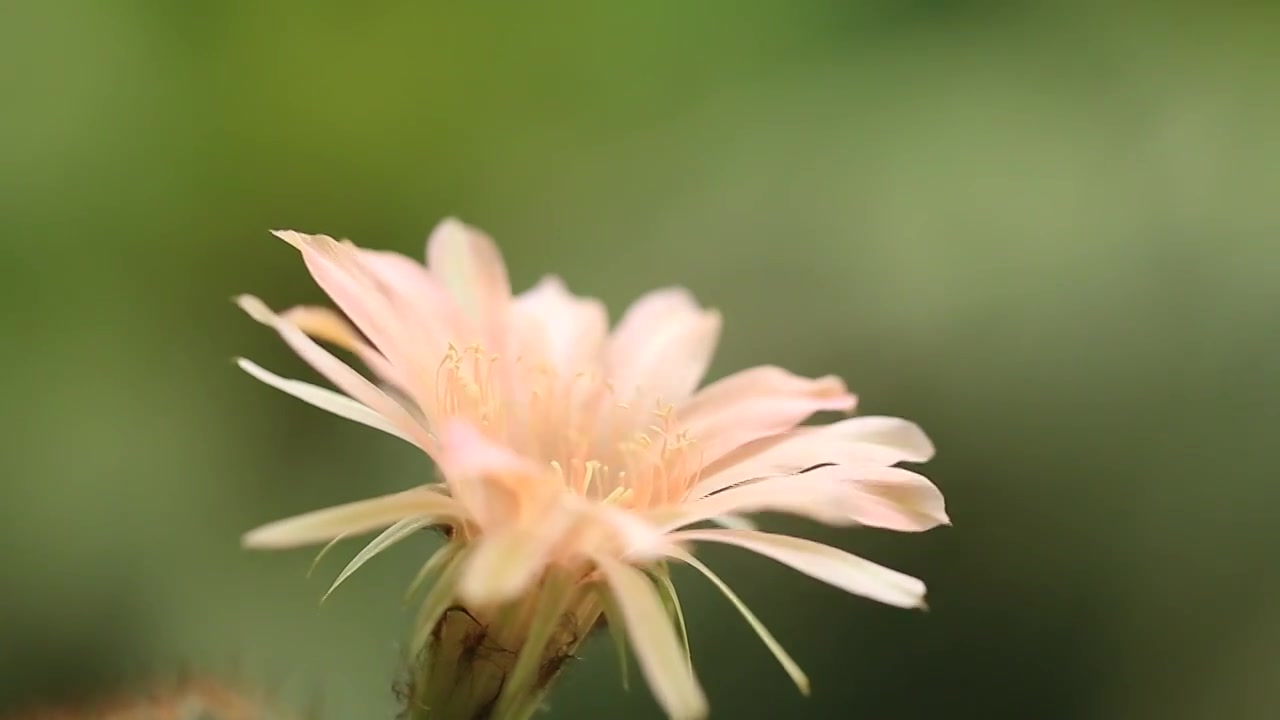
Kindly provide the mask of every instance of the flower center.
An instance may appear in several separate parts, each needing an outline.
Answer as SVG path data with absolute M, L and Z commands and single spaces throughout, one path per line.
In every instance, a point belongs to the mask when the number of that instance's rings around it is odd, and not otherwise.
M 530 458 L 544 462 L 567 490 L 597 501 L 634 509 L 650 508 L 677 501 L 695 481 L 701 466 L 701 454 L 695 442 L 680 425 L 673 407 L 656 398 L 648 399 L 635 388 L 616 388 L 597 367 L 565 376 L 546 361 L 517 357 L 513 362 L 486 352 L 482 346 L 472 345 L 460 349 L 451 344 L 436 371 L 434 407 L 426 409 L 433 426 L 453 418 L 465 420 L 494 440 Z

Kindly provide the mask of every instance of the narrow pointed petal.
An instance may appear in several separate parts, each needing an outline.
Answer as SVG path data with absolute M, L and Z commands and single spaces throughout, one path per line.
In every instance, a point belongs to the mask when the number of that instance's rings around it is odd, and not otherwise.
M 430 454 L 434 452 L 434 441 L 418 421 L 396 401 L 359 373 L 320 346 L 299 329 L 274 313 L 261 300 L 244 294 L 236 300 L 241 308 L 256 320 L 276 330 L 285 342 L 305 361 L 349 396 L 373 410 Z
M 320 510 L 267 524 L 246 534 L 243 539 L 244 546 L 265 549 L 284 549 L 327 542 L 337 537 L 361 534 L 387 527 L 403 519 L 413 517 L 428 517 L 440 520 L 453 520 L 459 517 L 460 509 L 456 501 L 442 494 L 421 488 L 415 489 Z
M 506 267 L 498 248 L 486 234 L 451 217 L 443 221 L 434 229 L 428 239 L 427 252 L 428 265 L 432 274 L 441 280 L 463 313 L 475 323 L 494 351 L 502 352 L 506 331 L 506 316 L 511 299 L 511 290 Z
M 690 530 L 673 533 L 673 541 L 714 542 L 738 546 L 787 565 L 798 571 L 850 593 L 902 608 L 924 608 L 925 585 L 920 580 L 826 545 L 789 536 L 759 532 L 728 530 Z
M 625 623 L 636 659 L 657 700 L 670 717 L 676 720 L 700 720 L 708 715 L 707 700 L 695 677 L 686 665 L 676 632 L 651 581 L 640 571 L 605 556 L 596 556 L 595 560 L 609 587 Z
M 825 411 L 851 411 L 857 402 L 839 378 L 830 376 L 814 379 L 800 377 L 777 367 L 765 366 L 742 371 L 714 383 L 694 396 L 690 402 L 678 409 L 677 415 L 702 452 L 702 464 L 712 471 L 715 462 L 741 446 L 756 440 L 789 431 L 814 413 Z
M 671 553 L 672 557 L 692 566 L 709 579 L 731 602 L 757 634 L 794 682 L 801 693 L 807 696 L 810 692 L 810 681 L 805 673 L 759 619 L 718 575 L 688 552 L 677 549 Z
M 717 311 L 702 309 L 688 291 L 676 287 L 651 292 L 638 300 L 625 312 L 610 341 L 609 358 L 610 377 L 621 393 L 624 401 L 632 399 L 637 390 L 644 398 L 656 398 L 675 404 L 684 402 L 698 386 L 706 372 L 720 337 L 721 317 Z
M 415 620 L 415 628 L 409 651 L 415 655 L 423 650 L 427 645 L 433 630 L 439 621 L 456 601 L 456 589 L 461 572 L 469 551 L 465 547 L 446 556 L 440 569 L 438 577 L 424 599 Z
M 274 374 L 246 359 L 240 358 L 236 361 L 240 368 L 259 381 L 316 407 L 343 418 L 377 429 L 413 444 L 415 441 L 381 415 L 368 407 L 342 394 L 298 380 L 284 378 Z
M 370 560 L 397 543 L 408 538 L 418 531 L 432 524 L 435 519 L 410 517 L 399 521 L 389 527 L 367 544 L 348 564 L 339 574 L 321 600 L 326 599 L 347 579 Z

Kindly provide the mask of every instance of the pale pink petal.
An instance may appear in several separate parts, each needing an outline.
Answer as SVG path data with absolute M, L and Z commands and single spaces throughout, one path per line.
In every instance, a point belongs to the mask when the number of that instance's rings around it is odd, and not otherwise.
M 717 381 L 700 392 L 676 412 L 679 421 L 698 445 L 704 467 L 710 466 L 725 455 L 750 442 L 790 430 L 814 413 L 825 411 L 852 411 L 856 401 L 839 378 L 830 376 L 814 379 L 803 378 L 777 367 L 763 366 L 743 371 Z
M 358 248 L 323 235 L 310 235 L 289 231 L 272 231 L 276 236 L 284 240 L 301 252 L 305 265 L 318 285 L 393 364 L 405 364 L 405 371 L 411 371 L 408 363 L 412 358 L 402 345 L 412 336 L 407 330 L 400 313 L 388 296 L 386 290 L 361 262 Z
M 740 447 L 703 469 L 698 483 L 691 488 L 687 496 L 691 499 L 704 496 L 747 480 L 771 475 L 793 473 L 821 464 L 878 465 L 888 466 L 901 462 L 926 462 L 934 453 L 933 444 L 917 425 L 900 418 L 865 416 L 847 419 L 827 425 L 800 427 L 788 432 L 761 438 Z
M 442 282 L 461 310 L 476 326 L 491 352 L 503 353 L 507 331 L 507 315 L 511 297 L 511 289 L 505 264 L 498 248 L 486 234 L 451 217 L 439 223 L 428 238 L 427 256 L 430 272 Z
M 527 589 L 542 573 L 546 567 L 553 549 L 569 528 L 574 516 L 571 510 L 563 506 L 554 506 L 536 524 L 523 526 L 513 525 L 480 536 L 468 558 L 458 591 L 463 601 L 483 607 L 492 607 L 513 599 Z
M 669 717 L 678 720 L 699 720 L 706 717 L 709 710 L 706 698 L 695 677 L 685 660 L 685 653 L 672 623 L 652 582 L 640 571 L 601 554 L 595 558 L 598 566 L 620 611 L 638 664 L 657 700 Z
M 399 253 L 361 249 L 359 253 L 360 261 L 388 292 L 396 298 L 397 304 L 418 337 L 420 350 L 436 358 L 442 357 L 449 343 L 461 346 L 482 340 L 470 331 L 458 305 L 439 279 L 421 263 Z
M 271 549 L 283 549 L 327 542 L 339 537 L 361 534 L 388 527 L 405 518 L 439 519 L 443 522 L 453 522 L 460 517 L 461 509 L 452 498 L 424 488 L 415 489 L 329 508 L 270 523 L 248 533 L 243 537 L 243 544 L 248 547 Z
M 649 292 L 630 306 L 621 319 L 610 340 L 608 354 L 609 376 L 624 402 L 636 397 L 655 398 L 671 404 L 681 404 L 700 383 L 709 365 L 719 339 L 721 320 L 718 311 L 702 309 L 688 291 L 676 287 Z
M 477 518 L 482 525 L 492 525 L 504 522 L 517 522 L 524 515 L 546 502 L 547 492 L 560 492 L 561 488 L 548 467 L 538 464 L 484 435 L 479 429 L 464 421 L 455 419 L 447 423 L 441 435 L 442 449 L 439 463 L 455 495 Z
M 547 548 L 538 542 L 538 536 L 532 531 L 518 527 L 507 527 L 479 537 L 467 559 L 458 591 L 462 602 L 482 607 L 492 607 L 518 596 L 545 568 Z
M 256 320 L 275 329 L 290 347 L 305 361 L 349 396 L 373 410 L 429 454 L 435 454 L 435 441 L 416 419 L 400 404 L 364 377 L 324 349 L 299 329 L 274 313 L 260 300 L 244 294 L 237 299 L 238 305 Z
M 658 514 L 668 522 L 663 527 L 679 527 L 728 514 L 744 514 L 756 512 L 780 512 L 806 517 L 831 525 L 860 525 L 909 532 L 924 531 L 948 522 L 942 493 L 925 477 L 901 468 L 872 465 L 837 465 L 818 468 L 801 474 L 770 477 L 740 485 Z
M 790 536 L 750 531 L 726 530 L 690 530 L 673 533 L 673 541 L 713 542 L 734 545 L 768 557 L 810 576 L 853 594 L 859 595 L 890 605 L 906 608 L 924 608 L 925 585 L 920 580 L 826 545 Z
M 547 276 L 532 288 L 522 293 L 515 299 L 514 310 L 522 323 L 528 323 L 536 327 L 543 345 L 536 352 L 546 357 L 557 370 L 562 380 L 570 380 L 578 373 L 596 368 L 599 364 L 608 330 L 608 318 L 606 308 L 598 299 L 574 296 L 559 277 Z

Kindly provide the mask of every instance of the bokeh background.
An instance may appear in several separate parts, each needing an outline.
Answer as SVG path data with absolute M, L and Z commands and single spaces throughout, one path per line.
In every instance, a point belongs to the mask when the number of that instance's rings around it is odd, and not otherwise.
M 243 376 L 230 359 L 245 354 L 284 374 L 313 377 L 270 333 L 241 315 L 228 298 L 250 290 L 277 306 L 321 299 L 292 250 L 266 233 L 277 226 L 350 237 L 363 244 L 415 253 L 438 218 L 457 214 L 500 239 L 519 287 L 552 270 L 615 308 L 654 285 L 683 283 L 726 313 L 726 336 L 712 375 L 764 362 L 847 377 L 868 410 L 921 421 L 941 450 L 927 471 L 945 491 L 956 526 L 919 536 L 812 529 L 811 534 L 928 580 L 931 613 L 880 608 L 733 549 L 705 552 L 813 676 L 814 697 L 801 699 L 734 611 L 698 576 L 680 573 L 698 664 L 718 718 L 1273 718 L 1280 699 L 1279 479 L 1270 452 L 1280 424 L 1280 7 L 1273 3 L 984 1 L 495 3 L 17 0 L 0 12 L 0 286 L 6 371 L 0 375 L 0 548 L 0 713 L 40 701 L 82 697 L 188 671 L 243 678 L 329 720 L 393 717 L 408 615 L 399 598 L 428 541 L 396 547 L 319 608 L 319 596 L 356 545 L 331 554 L 308 581 L 310 553 L 250 554 L 237 547 L 240 532 L 272 518 L 411 485 L 429 473 L 424 460 L 396 442 L 306 407 Z M 642 684 L 624 695 L 603 637 L 557 688 L 552 718 L 651 718 L 659 713 Z

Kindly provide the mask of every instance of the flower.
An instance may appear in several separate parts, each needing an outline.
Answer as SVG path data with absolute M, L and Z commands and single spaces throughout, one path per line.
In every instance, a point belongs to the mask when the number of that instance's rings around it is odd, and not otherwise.
M 737 607 L 802 690 L 808 692 L 804 673 L 728 587 L 687 549 L 698 543 L 726 544 L 753 551 L 848 592 L 900 607 L 922 607 L 923 582 L 824 544 L 753 529 L 743 516 L 760 512 L 788 513 L 832 525 L 922 531 L 947 522 L 942 495 L 928 479 L 897 464 L 929 460 L 934 447 L 916 424 L 892 417 L 854 416 L 826 425 L 801 425 L 811 414 L 827 411 L 853 412 L 855 400 L 839 377 L 804 378 L 772 365 L 746 369 L 698 390 L 720 335 L 721 317 L 680 288 L 648 292 L 628 308 L 611 333 L 603 303 L 571 294 L 560 279 L 551 276 L 513 297 L 503 259 L 490 238 L 457 220 L 445 220 L 428 237 L 426 263 L 323 236 L 284 231 L 274 233 L 299 251 L 312 276 L 343 312 L 302 306 L 277 314 L 253 296 L 237 300 L 253 318 L 275 329 L 291 348 L 344 394 L 276 375 L 244 359 L 239 365 L 264 383 L 339 416 L 385 431 L 417 446 L 433 460 L 442 478 L 400 492 L 274 522 L 245 535 L 251 548 L 285 548 L 326 542 L 383 529 L 338 577 L 335 587 L 373 556 L 424 527 L 445 527 L 450 540 L 423 568 L 436 581 L 423 604 L 419 641 L 464 643 L 476 633 L 448 626 L 455 609 L 516 657 L 491 689 L 494 717 L 519 716 L 520 692 L 539 692 L 568 653 L 550 650 L 553 641 L 572 648 L 603 613 L 619 642 L 628 642 L 657 700 L 673 718 L 698 718 L 708 710 L 690 663 L 679 605 L 666 563 L 687 563 L 709 578 Z M 351 352 L 370 368 L 370 380 L 325 349 L 319 340 Z

